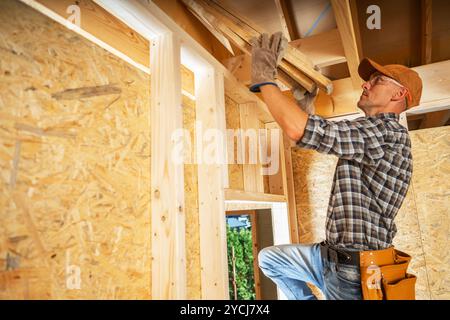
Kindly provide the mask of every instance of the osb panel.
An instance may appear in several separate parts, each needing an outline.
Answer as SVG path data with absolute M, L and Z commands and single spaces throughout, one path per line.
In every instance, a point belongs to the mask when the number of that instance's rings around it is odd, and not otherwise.
M 424 252 L 422 244 L 421 233 L 415 200 L 415 195 L 416 195 L 414 183 L 411 183 L 404 201 L 396 217 L 395 221 L 397 228 L 397 232 L 393 243 L 396 248 L 411 255 L 412 259 L 409 267 L 408 272 L 417 276 L 416 289 L 416 299 L 422 299 L 426 300 L 430 299 L 430 292 L 428 284 L 427 270 L 426 268 Z M 417 168 L 414 162 L 414 167 L 413 171 Z
M 225 97 L 226 126 L 227 129 L 240 129 L 240 114 L 239 105 L 226 95 Z M 229 188 L 243 190 L 244 188 L 243 173 L 243 169 L 242 164 L 228 164 L 229 182 Z M 237 143 L 234 143 L 234 150 L 235 162 L 237 159 Z M 229 162 L 231 162 L 231 157 L 229 157 Z
M 319 242 L 325 239 L 325 222 L 328 202 L 332 184 L 332 180 L 337 161 L 337 157 L 331 156 L 323 155 L 311 150 L 307 150 L 298 148 L 291 148 L 291 154 L 294 180 L 295 198 L 297 209 L 299 232 L 299 239 L 301 243 L 308 243 Z
M 0 274 L 0 298 L 107 299 L 115 298 L 132 299 L 150 298 L 151 291 L 150 194 L 150 143 L 149 76 L 131 67 L 126 63 L 17 1 L 0 1 L 0 47 L 2 58 L 0 62 L 0 201 L 1 214 L 0 235 L 0 255 L 2 270 Z
M 450 299 L 450 277 L 449 273 L 450 257 L 449 246 L 450 224 L 449 216 L 450 200 L 449 194 L 450 186 L 450 126 L 441 127 L 412 131 L 411 136 L 413 151 L 414 166 L 413 183 L 416 203 L 422 238 L 422 242 L 432 299 Z
M 195 164 L 184 164 L 185 203 L 186 225 L 186 255 L 187 277 L 187 299 L 201 299 L 201 276 L 200 253 L 200 236 L 199 215 L 198 192 L 198 166 Z M 188 131 L 191 136 L 191 141 L 195 140 L 195 123 L 196 117 L 195 102 L 184 96 L 183 97 L 183 127 Z M 192 147 L 191 159 L 195 159 L 195 151 Z

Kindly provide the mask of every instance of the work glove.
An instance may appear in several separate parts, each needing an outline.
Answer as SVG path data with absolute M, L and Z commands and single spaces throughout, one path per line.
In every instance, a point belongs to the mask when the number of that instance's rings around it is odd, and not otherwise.
M 319 91 L 319 87 L 315 87 L 312 92 L 307 91 L 305 88 L 299 85 L 291 90 L 295 99 L 297 103 L 297 105 L 299 105 L 302 110 L 309 114 L 314 114 L 315 110 L 315 106 L 314 103 L 317 97 Z M 315 70 L 320 72 L 320 68 L 318 66 L 314 66 Z
M 293 94 L 298 106 L 304 111 L 309 114 L 314 114 L 315 110 L 315 106 L 314 103 L 317 96 L 319 90 L 317 86 L 311 93 L 304 88 L 300 86 L 292 90 Z
M 252 56 L 251 79 L 250 92 L 260 92 L 260 87 L 267 84 L 276 85 L 275 80 L 277 76 L 277 66 L 281 61 L 288 43 L 287 39 L 283 36 L 281 32 L 276 32 L 270 38 L 267 33 L 263 33 L 259 38 L 254 37 L 250 39 L 250 43 L 252 46 Z

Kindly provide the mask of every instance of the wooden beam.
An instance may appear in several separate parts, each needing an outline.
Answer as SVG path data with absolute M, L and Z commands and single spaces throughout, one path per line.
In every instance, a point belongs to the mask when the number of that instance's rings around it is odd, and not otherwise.
M 358 68 L 360 60 L 353 23 L 349 0 L 331 0 L 331 2 L 335 16 L 338 29 L 340 33 L 343 44 L 344 50 L 347 60 L 348 67 L 352 81 L 353 87 L 356 89 L 361 87 L 362 80 L 359 76 L 358 72 Z
M 184 189 L 184 179 L 183 164 L 172 161 L 172 151 L 174 142 L 171 136 L 174 131 L 183 127 L 182 120 L 181 98 L 180 55 L 179 39 L 170 33 L 153 38 L 152 44 L 151 71 L 152 76 L 151 87 L 151 99 L 150 103 L 151 113 L 151 207 L 152 221 L 151 225 L 152 243 L 152 299 L 185 299 L 186 293 L 185 240 Z
M 342 63 L 347 61 L 342 42 L 338 29 L 332 29 L 332 30 L 316 35 L 301 39 L 296 40 L 290 43 L 294 47 L 300 50 L 312 60 L 313 64 L 319 67 L 324 67 L 337 64 Z
M 237 18 L 232 16 L 223 14 L 223 9 L 219 7 L 213 2 L 205 2 L 201 0 L 183 0 L 189 9 L 195 12 L 201 17 L 203 22 L 212 24 L 245 52 L 249 55 L 251 48 L 249 42 L 252 37 L 257 37 L 261 34 Z M 293 47 L 288 45 L 284 58 L 281 62 L 279 68 L 285 72 L 293 79 L 308 90 L 314 90 L 314 83 L 328 94 L 332 92 L 332 82 L 319 72 L 313 68 L 311 61 L 304 55 Z
M 358 55 L 361 59 L 364 55 L 362 45 L 361 32 L 359 24 L 358 13 L 357 0 L 350 0 L 350 8 L 352 19 L 353 24 L 353 28 L 355 35 L 356 45 L 358 53 Z
M 245 158 L 243 166 L 244 190 L 247 191 L 264 193 L 264 184 L 262 172 L 262 166 L 259 160 L 259 149 L 260 145 L 259 134 L 259 130 L 262 124 L 256 116 L 256 112 L 257 106 L 253 103 L 239 104 L 240 114 L 240 124 L 243 131 L 242 140 L 242 146 L 244 146 L 244 151 Z
M 290 238 L 292 243 L 298 243 L 299 239 L 296 203 L 295 197 L 294 180 L 292 167 L 291 150 L 291 146 L 289 138 L 283 133 L 276 122 L 274 122 L 265 124 L 267 129 L 279 129 L 281 134 L 280 135 L 279 147 L 280 153 L 280 169 L 277 175 L 269 176 L 269 181 L 270 193 L 285 195 L 286 199 L 289 219 Z
M 259 249 L 257 233 L 257 214 L 255 210 L 251 210 L 247 213 L 243 212 L 238 214 L 248 214 L 250 217 L 251 228 L 252 234 L 252 242 L 253 264 L 254 276 L 255 294 L 255 300 L 261 300 L 261 287 L 259 273 L 259 268 L 258 257 Z
M 423 65 L 432 63 L 432 0 L 421 0 L 421 10 L 422 18 L 421 16 L 422 22 L 421 20 L 422 26 L 422 38 L 421 36 L 422 42 L 421 47 L 422 51 L 421 60 Z
M 287 198 L 283 195 L 278 195 L 256 192 L 250 192 L 241 190 L 229 189 L 225 189 L 225 201 L 246 201 L 269 202 L 285 202 Z
M 290 42 L 298 38 L 297 31 L 296 33 L 295 27 L 288 9 L 287 6 L 286 0 L 274 0 L 279 18 L 283 34 L 286 38 Z
M 55 7 L 49 7 L 35 0 L 19 0 L 34 9 L 71 30 L 92 42 L 133 66 L 147 73 L 150 73 L 149 64 L 149 41 L 142 42 L 142 51 L 146 52 L 147 58 L 143 57 L 143 55 L 132 49 L 126 50 L 123 44 L 128 42 L 126 41 L 121 41 L 116 38 L 109 38 L 108 34 L 113 31 L 110 30 L 103 32 L 97 30 L 97 34 L 95 36 L 90 32 L 96 29 L 95 24 L 96 26 L 95 19 L 93 23 L 82 23 L 80 27 L 68 20 L 67 20 L 65 12 L 57 4 L 58 2 L 50 2 L 47 4 Z M 114 29 L 116 26 L 113 20 L 110 27 Z M 122 31 L 125 33 L 130 32 L 125 29 Z M 102 24 L 101 28 L 105 28 L 105 24 Z M 115 18 L 111 15 L 111 20 Z M 62 15 L 58 13 L 62 11 Z
M 299 241 L 298 221 L 295 194 L 294 177 L 292 163 L 292 159 L 290 139 L 284 134 L 282 136 L 283 142 L 282 147 L 283 147 L 281 155 L 282 159 L 281 164 L 282 162 L 283 175 L 284 191 L 287 201 L 287 206 L 289 219 L 290 235 L 292 243 L 298 243 Z
M 66 19 L 71 15 L 67 11 L 70 5 L 77 5 L 80 9 L 80 28 L 98 38 L 128 56 L 138 63 L 149 68 L 150 51 L 149 53 L 149 44 L 147 40 L 139 34 L 133 30 L 92 1 L 88 0 L 81 1 L 67 0 L 37 0 L 37 2 L 45 6 L 57 14 Z
M 209 153 L 204 145 L 197 145 L 199 209 L 201 277 L 202 299 L 228 299 L 228 279 L 227 252 L 223 179 L 223 165 L 225 157 L 225 150 L 224 142 L 219 139 L 213 139 L 213 142 L 207 144 L 208 149 L 213 151 Z M 196 119 L 202 126 L 202 130 L 216 130 L 222 127 L 222 121 L 225 117 L 224 86 L 223 74 L 208 66 L 195 74 L 196 96 Z M 206 155 L 212 158 L 207 160 Z M 199 144 L 203 144 L 202 140 Z
M 421 122 L 419 128 L 420 129 L 422 129 L 436 127 L 442 126 L 446 124 L 450 118 L 450 105 L 448 110 L 443 110 L 429 113 L 425 114 L 425 116 Z
M 343 63 L 347 61 L 338 29 L 332 29 L 332 30 L 316 35 L 290 42 L 291 45 L 299 50 L 311 59 L 312 63 L 320 68 Z M 241 82 L 246 85 L 250 85 L 251 79 L 251 57 L 247 54 L 243 54 L 223 61 L 224 64 L 231 73 Z

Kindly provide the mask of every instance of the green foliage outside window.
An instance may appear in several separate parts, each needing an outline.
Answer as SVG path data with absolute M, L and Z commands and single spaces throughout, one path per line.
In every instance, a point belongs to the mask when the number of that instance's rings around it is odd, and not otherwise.
M 229 279 L 229 289 L 230 299 L 234 300 L 235 298 L 234 286 L 233 281 L 236 283 L 237 300 L 255 300 L 255 288 L 253 264 L 252 235 L 251 229 L 239 228 L 241 229 L 227 227 L 227 245 L 228 257 Z M 232 247 L 234 247 L 235 265 L 235 273 L 233 273 L 233 260 Z

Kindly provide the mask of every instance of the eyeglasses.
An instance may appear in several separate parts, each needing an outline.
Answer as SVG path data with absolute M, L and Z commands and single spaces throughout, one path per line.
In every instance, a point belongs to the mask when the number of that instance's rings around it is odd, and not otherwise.
M 397 81 L 391 78 L 381 74 L 373 74 L 367 82 L 372 86 L 378 85 L 383 83 L 384 82 L 390 82 L 402 88 L 406 89 L 407 92 L 405 97 L 406 101 L 406 110 L 408 106 L 408 101 L 412 101 L 412 97 L 410 93 L 409 89 L 404 86 Z
M 381 74 L 373 74 L 368 81 L 372 87 L 373 86 L 378 85 L 383 83 L 384 82 L 389 82 L 393 83 L 402 88 L 406 88 L 404 86 L 395 80 L 389 77 L 385 76 Z

